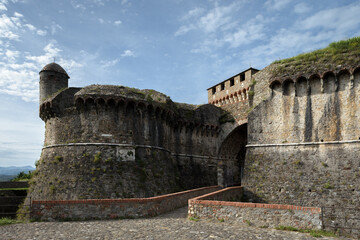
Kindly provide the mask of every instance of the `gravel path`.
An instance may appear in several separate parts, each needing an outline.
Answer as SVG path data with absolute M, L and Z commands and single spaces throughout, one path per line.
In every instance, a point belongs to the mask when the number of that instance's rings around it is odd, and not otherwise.
M 99 221 L 55 222 L 38 222 L 0 226 L 0 240 L 8 240 L 12 239 L 16 240 L 45 239 L 43 240 L 58 239 L 74 240 L 77 239 L 158 239 L 170 240 L 175 239 L 189 239 L 193 240 L 198 239 L 274 239 L 278 240 L 283 239 L 319 239 L 311 237 L 309 234 L 251 227 L 246 225 L 231 224 L 222 222 L 213 222 L 202 220 L 196 222 L 187 219 L 187 208 L 182 208 L 173 212 L 153 218 Z M 334 239 L 335 238 L 331 238 L 324 237 L 320 239 Z

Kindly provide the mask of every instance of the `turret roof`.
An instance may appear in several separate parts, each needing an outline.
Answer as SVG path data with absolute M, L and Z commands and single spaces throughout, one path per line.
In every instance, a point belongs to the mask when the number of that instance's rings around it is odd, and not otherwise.
M 51 71 L 60 73 L 64 74 L 68 77 L 69 77 L 66 71 L 58 64 L 54 62 L 52 63 L 50 63 L 45 66 L 44 66 L 40 72 L 40 73 L 44 71 Z

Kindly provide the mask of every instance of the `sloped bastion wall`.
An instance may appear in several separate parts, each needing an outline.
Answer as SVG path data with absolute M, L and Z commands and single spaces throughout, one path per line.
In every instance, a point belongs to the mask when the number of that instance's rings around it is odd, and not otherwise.
M 296 78 L 272 79 L 269 83 L 271 89 L 269 98 L 261 102 L 249 113 L 248 122 L 248 141 L 244 171 L 243 184 L 248 191 L 243 192 L 248 201 L 259 203 L 288 204 L 303 206 L 332 207 L 340 210 L 328 221 L 335 230 L 337 225 L 344 227 L 344 218 L 348 219 L 346 227 L 353 228 L 359 228 L 359 221 L 352 217 L 355 208 L 360 209 L 360 130 L 358 124 L 360 120 L 360 72 L 358 67 L 302 76 Z

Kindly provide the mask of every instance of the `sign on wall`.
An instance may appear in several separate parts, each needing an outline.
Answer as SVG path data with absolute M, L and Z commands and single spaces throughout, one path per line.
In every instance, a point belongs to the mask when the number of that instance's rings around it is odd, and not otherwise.
M 131 147 L 117 147 L 116 152 L 116 156 L 118 161 L 135 161 L 135 148 Z

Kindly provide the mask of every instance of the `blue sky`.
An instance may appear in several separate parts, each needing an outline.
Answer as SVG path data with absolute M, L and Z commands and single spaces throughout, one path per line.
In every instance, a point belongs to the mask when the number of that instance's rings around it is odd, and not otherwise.
M 45 0 L 0 0 L 0 103 L 0 166 L 14 166 L 33 165 L 40 156 L 44 135 L 44 124 L 38 116 L 38 73 L 44 65 L 54 60 L 65 68 L 70 76 L 69 86 L 80 87 L 92 84 L 108 84 L 123 85 L 143 89 L 148 88 L 163 92 L 175 101 L 197 104 L 207 103 L 207 88 L 251 66 L 255 68 L 261 69 L 276 60 L 327 46 L 331 42 L 360 35 L 360 0 L 319 0 L 315 1 L 279 0 L 240 0 L 236 1 L 204 0 L 199 1 L 179 0 L 72 0 L 65 1 Z

